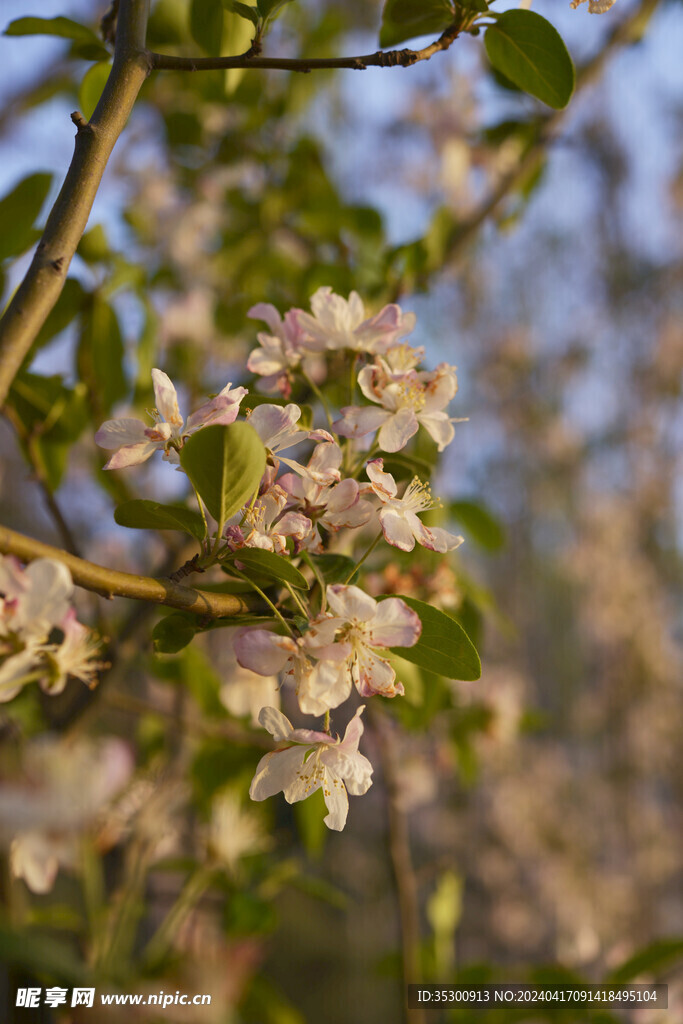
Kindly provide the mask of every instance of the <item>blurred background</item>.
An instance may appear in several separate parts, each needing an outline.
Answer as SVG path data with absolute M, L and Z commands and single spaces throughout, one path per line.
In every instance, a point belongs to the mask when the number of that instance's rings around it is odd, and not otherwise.
M 1 521 L 117 568 L 158 573 L 170 554 L 161 542 L 114 526 L 112 505 L 128 496 L 177 497 L 183 484 L 166 466 L 147 464 L 132 475 L 102 475 L 91 431 L 115 409 L 151 407 L 150 368 L 160 365 L 181 384 L 186 409 L 230 378 L 241 383 L 257 329 L 245 312 L 258 300 L 305 308 L 317 286 L 359 292 L 372 310 L 391 300 L 419 314 L 414 343 L 425 345 L 427 363 L 456 363 L 461 386 L 452 413 L 463 418 L 434 485 L 466 540 L 450 572 L 429 571 L 430 600 L 455 610 L 478 643 L 484 671 L 479 682 L 443 684 L 391 713 L 388 727 L 368 732 L 366 753 L 383 765 L 367 798 L 353 802 L 345 834 L 322 836 L 314 814 L 276 802 L 259 817 L 236 803 L 226 906 L 200 903 L 181 936 L 179 977 L 217 995 L 215 1021 L 400 1021 L 398 892 L 392 861 L 403 828 L 429 981 L 631 977 L 669 980 L 669 1011 L 637 1013 L 640 1024 L 683 1020 L 683 743 L 682 575 L 683 185 L 683 7 L 675 0 L 620 0 L 601 18 L 557 0 L 535 0 L 533 8 L 556 24 L 583 73 L 568 110 L 554 113 L 493 76 L 479 39 L 467 37 L 416 67 L 294 76 L 280 72 L 158 73 L 149 81 L 111 160 L 64 297 L 40 340 L 30 372 L 60 376 L 64 409 L 45 430 L 39 399 L 19 395 L 2 425 Z M 248 779 L 261 750 L 183 728 L 183 717 L 234 720 L 216 704 L 216 688 L 230 678 L 218 633 L 193 655 L 154 660 L 144 626 L 121 600 L 105 605 L 81 594 L 83 611 L 134 652 L 85 724 L 134 736 L 149 782 L 159 795 L 143 828 L 167 839 L 165 870 L 150 873 L 146 895 L 152 920 L 167 904 L 179 858 L 188 857 L 217 792 Z M 1 37 L 0 195 L 40 171 L 47 211 L 72 154 L 71 110 L 85 108 L 99 80 L 91 62 L 105 57 L 62 39 Z M 376 50 L 381 4 L 364 0 L 296 0 L 267 39 L 267 54 L 364 54 Z M 195 20 L 191 42 L 185 0 L 154 3 L 149 44 L 165 52 L 195 52 L 207 33 Z M 92 0 L 3 0 L 2 18 L 67 15 L 95 28 L 103 9 Z M 249 44 L 248 23 L 226 14 L 224 52 L 242 52 Z M 401 562 L 379 569 L 378 586 L 406 593 Z M 26 256 L 5 265 L 6 298 L 28 264 Z M 386 817 L 387 786 L 398 818 Z M 26 701 L 24 722 L 39 713 Z

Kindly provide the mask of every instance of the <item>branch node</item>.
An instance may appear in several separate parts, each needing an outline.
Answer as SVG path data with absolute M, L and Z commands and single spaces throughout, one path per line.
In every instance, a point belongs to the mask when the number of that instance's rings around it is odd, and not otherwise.
M 63 266 L 65 261 L 65 256 L 61 256 L 51 261 L 51 265 L 55 272 L 59 273 L 63 270 Z
M 71 113 L 70 117 L 72 121 L 77 128 L 77 134 L 78 134 L 84 131 L 92 131 L 92 127 L 80 111 L 75 111 Z

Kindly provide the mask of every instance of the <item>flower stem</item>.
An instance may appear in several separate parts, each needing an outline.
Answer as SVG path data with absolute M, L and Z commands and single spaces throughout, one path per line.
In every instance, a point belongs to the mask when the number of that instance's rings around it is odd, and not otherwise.
M 381 531 L 375 538 L 366 550 L 347 577 L 344 581 L 344 585 L 348 585 L 350 581 L 361 566 L 366 560 L 375 548 L 383 536 Z
M 268 605 L 290 635 L 294 637 L 293 631 L 288 623 L 274 603 L 268 598 L 264 591 L 247 576 L 236 569 L 234 565 L 230 565 L 230 572 L 250 585 Z
M 302 375 L 320 402 L 324 410 L 329 426 L 332 427 L 333 419 L 325 397 L 317 385 L 304 370 L 302 371 Z

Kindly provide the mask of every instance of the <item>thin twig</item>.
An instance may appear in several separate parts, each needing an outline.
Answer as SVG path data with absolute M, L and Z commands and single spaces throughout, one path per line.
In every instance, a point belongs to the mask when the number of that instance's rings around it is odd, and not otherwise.
M 248 603 L 237 595 L 206 592 L 179 585 L 168 579 L 158 579 L 126 573 L 104 567 L 69 554 L 63 550 L 25 536 L 4 526 L 0 526 L 0 554 L 13 554 L 25 561 L 32 561 L 37 558 L 44 557 L 57 559 L 69 567 L 75 585 L 107 597 L 121 596 L 163 605 L 214 618 L 233 617 L 250 611 Z
M 285 70 L 306 73 L 316 70 L 335 69 L 365 70 L 369 67 L 409 67 L 421 61 L 428 60 L 438 52 L 447 50 L 458 36 L 459 27 L 454 24 L 446 29 L 437 40 L 419 50 L 408 49 L 381 51 L 359 56 L 328 58 L 270 58 L 251 56 L 249 51 L 242 55 L 222 57 L 189 58 L 150 52 L 149 56 L 152 70 L 175 70 L 190 71 L 240 69 L 264 69 Z

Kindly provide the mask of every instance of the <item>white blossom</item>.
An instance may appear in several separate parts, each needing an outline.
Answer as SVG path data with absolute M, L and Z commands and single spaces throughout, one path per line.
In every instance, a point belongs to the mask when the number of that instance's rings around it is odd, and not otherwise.
M 376 359 L 374 365 L 364 367 L 359 373 L 358 383 L 365 397 L 375 404 L 374 406 L 351 406 L 342 408 L 342 417 L 331 426 L 341 436 L 356 438 L 378 431 L 378 443 L 381 450 L 395 452 L 403 448 L 422 425 L 434 439 L 440 452 L 452 441 L 454 434 L 453 421 L 444 410 L 457 392 L 457 380 L 454 367 L 442 362 L 433 372 L 415 370 L 410 364 L 414 358 L 411 354 L 403 364 L 383 358 Z M 409 354 L 416 351 L 408 348 Z
M 132 418 L 119 418 L 106 421 L 96 433 L 95 440 L 98 446 L 115 451 L 105 465 L 104 469 L 117 469 L 142 463 L 148 459 L 158 450 L 164 451 L 164 458 L 173 463 L 179 463 L 178 451 L 187 438 L 203 427 L 210 425 L 230 425 L 237 417 L 241 400 L 249 392 L 243 387 L 232 389 L 231 382 L 214 398 L 208 401 L 189 417 L 186 424 L 179 410 L 176 389 L 167 374 L 158 369 L 152 369 L 152 375 L 156 406 L 151 415 L 155 424 L 149 428 L 143 421 Z
M 372 764 L 357 750 L 363 729 L 360 717 L 365 708 L 360 707 L 347 727 L 343 740 L 335 739 L 324 733 L 303 729 L 294 729 L 288 719 L 274 708 L 263 708 L 259 720 L 280 745 L 276 750 L 265 755 L 258 764 L 250 790 L 250 797 L 259 802 L 281 791 L 290 804 L 306 798 L 321 787 L 328 812 L 324 820 L 329 829 L 340 831 L 344 828 L 348 813 L 348 792 L 354 795 L 363 795 L 371 787 Z
M 347 300 L 333 292 L 330 287 L 320 287 L 311 298 L 312 315 L 298 310 L 297 320 L 305 336 L 305 343 L 319 350 L 351 349 L 355 351 L 373 353 L 384 353 L 414 329 L 416 318 L 413 313 L 403 313 L 397 304 L 387 305 L 373 317 L 367 318 L 363 303 L 357 292 L 352 291 Z
M 397 497 L 397 485 L 392 475 L 383 471 L 383 459 L 375 459 L 368 464 L 367 471 L 372 490 L 381 501 L 383 506 L 378 514 L 385 541 L 405 551 L 412 551 L 416 542 L 428 549 L 441 553 L 457 548 L 463 542 L 463 538 L 438 527 L 427 528 L 418 517 L 418 513 L 434 508 L 437 504 L 433 501 L 429 486 L 421 483 L 416 476 L 408 486 L 402 498 Z

